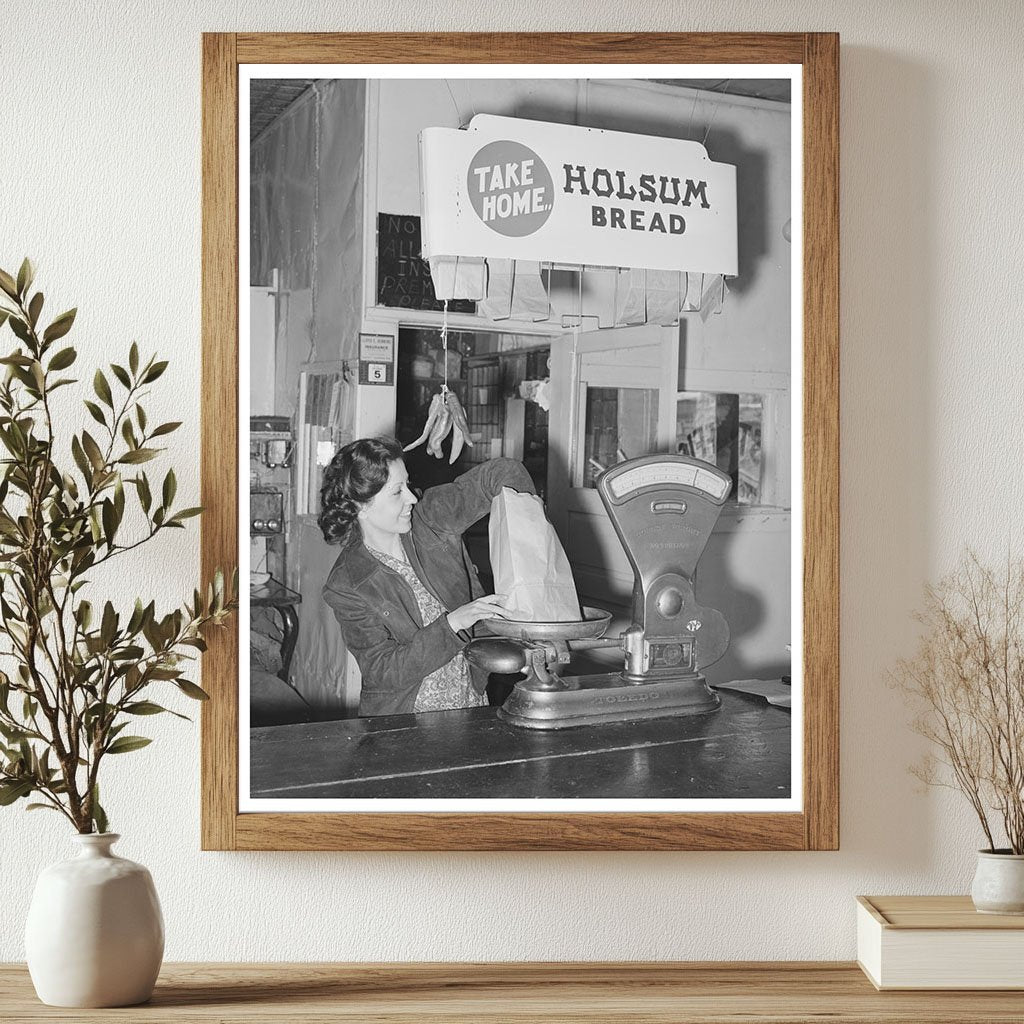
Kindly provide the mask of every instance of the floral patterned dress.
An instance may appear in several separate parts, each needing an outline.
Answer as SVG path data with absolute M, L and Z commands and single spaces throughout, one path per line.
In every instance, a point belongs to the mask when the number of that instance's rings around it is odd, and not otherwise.
M 473 685 L 469 665 L 463 654 L 459 653 L 446 664 L 428 675 L 420 685 L 414 705 L 415 712 L 448 710 L 488 705 L 486 696 L 478 693 Z M 386 567 L 399 574 L 411 587 L 415 596 L 423 626 L 429 625 L 447 611 L 422 583 L 410 563 L 367 546 L 371 554 Z

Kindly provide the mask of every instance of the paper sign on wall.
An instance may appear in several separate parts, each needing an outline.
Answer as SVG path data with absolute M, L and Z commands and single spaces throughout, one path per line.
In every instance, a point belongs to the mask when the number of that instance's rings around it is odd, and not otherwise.
M 359 383 L 366 385 L 394 385 L 394 339 L 389 335 L 360 334 Z

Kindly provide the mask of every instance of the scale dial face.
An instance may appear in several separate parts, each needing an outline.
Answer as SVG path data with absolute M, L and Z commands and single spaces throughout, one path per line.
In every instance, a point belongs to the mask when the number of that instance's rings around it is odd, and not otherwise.
M 618 503 L 628 500 L 632 495 L 645 488 L 683 485 L 698 490 L 717 503 L 724 501 L 731 485 L 730 480 L 699 466 L 674 462 L 657 462 L 629 469 L 609 479 L 610 496 Z

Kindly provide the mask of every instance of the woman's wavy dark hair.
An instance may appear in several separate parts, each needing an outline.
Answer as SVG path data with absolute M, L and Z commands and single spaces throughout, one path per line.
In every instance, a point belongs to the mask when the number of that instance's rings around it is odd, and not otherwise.
M 318 524 L 326 541 L 331 544 L 340 543 L 346 539 L 362 505 L 374 497 L 388 481 L 390 464 L 403 458 L 402 448 L 395 439 L 381 437 L 359 439 L 344 446 L 335 454 L 324 473 L 320 496 L 320 509 Z

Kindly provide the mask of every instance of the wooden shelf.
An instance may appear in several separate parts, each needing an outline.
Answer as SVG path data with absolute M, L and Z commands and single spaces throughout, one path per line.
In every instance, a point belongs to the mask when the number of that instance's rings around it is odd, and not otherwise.
M 38 1003 L 24 965 L 0 965 L 0 1018 L 7 1024 L 44 1021 L 195 1022 L 279 1022 L 293 1024 L 360 1021 L 451 1024 L 588 1022 L 721 1024 L 743 1022 L 858 1024 L 970 1024 L 974 1022 L 1016 1022 L 1024 1020 L 1024 994 L 1017 992 L 877 992 L 854 963 L 689 964 L 685 963 L 343 964 L 166 964 L 151 1003 L 136 1008 L 112 1010 L 63 1010 Z

